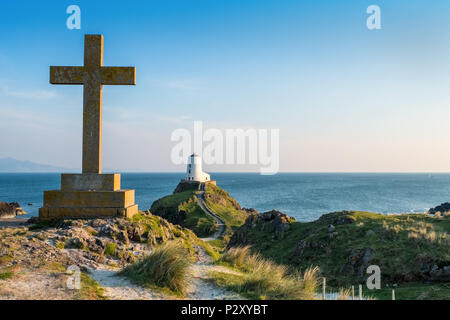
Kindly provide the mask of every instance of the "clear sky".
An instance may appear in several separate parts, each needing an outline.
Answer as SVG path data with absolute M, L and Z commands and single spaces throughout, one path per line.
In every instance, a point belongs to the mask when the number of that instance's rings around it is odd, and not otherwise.
M 335 0 L 243 0 L 56 1 L 2 0 L 0 6 L 0 156 L 73 168 L 81 167 L 82 86 L 53 86 L 49 84 L 49 65 L 83 65 L 83 34 L 103 34 L 105 38 L 105 66 L 137 66 L 137 86 L 104 87 L 103 166 L 120 170 L 167 171 L 182 171 L 185 167 L 172 165 L 170 134 L 177 128 L 192 129 L 194 120 L 202 120 L 207 128 L 280 128 L 280 171 L 393 171 L 450 172 L 450 1 L 398 0 L 393 1 Z M 369 31 L 366 26 L 366 8 L 373 3 L 381 7 L 382 29 Z M 80 5 L 82 15 L 81 30 L 68 30 L 66 8 L 72 4 Z M 212 171 L 241 171 L 249 168 L 217 165 L 205 168 Z

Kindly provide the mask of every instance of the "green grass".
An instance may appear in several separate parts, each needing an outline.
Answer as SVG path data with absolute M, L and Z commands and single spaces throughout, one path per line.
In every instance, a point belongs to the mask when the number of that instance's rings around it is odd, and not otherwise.
M 302 274 L 298 272 L 292 272 L 285 266 L 277 264 L 269 260 L 262 258 L 259 254 L 251 253 L 249 246 L 248 247 L 232 248 L 225 253 L 218 262 L 240 271 L 242 274 L 219 272 L 215 271 L 210 273 L 213 282 L 218 285 L 238 293 L 250 299 L 281 299 L 310 300 L 315 299 L 318 282 L 318 268 L 309 268 Z
M 215 220 L 204 212 L 200 207 L 196 196 L 197 192 L 196 190 L 189 190 L 164 197 L 152 203 L 151 212 L 166 219 L 171 222 L 190 229 L 198 236 L 205 237 L 209 236 L 215 232 L 217 228 Z
M 402 284 L 395 288 L 395 292 L 396 300 L 450 300 L 450 283 L 425 284 L 418 282 Z M 379 290 L 366 290 L 366 294 L 372 296 L 378 300 L 392 300 L 392 288 L 383 288 Z
M 110 244 L 109 242 L 104 251 L 104 254 L 107 256 L 116 256 L 117 246 L 117 244 L 111 242 Z
M 11 266 L 0 268 L 0 281 L 4 280 L 8 280 L 13 278 L 15 274 L 19 272 L 20 271 L 20 267 L 17 265 L 13 265 Z
M 126 267 L 118 274 L 128 278 L 133 282 L 142 286 L 153 287 L 155 286 L 161 289 L 169 290 L 179 295 L 185 294 L 187 288 L 191 277 L 191 262 L 185 248 L 179 244 L 169 243 L 165 243 L 155 249 L 147 256 L 142 260 Z
M 224 252 L 225 251 L 230 238 L 230 235 L 226 235 L 222 237 L 221 238 L 209 241 L 208 240 L 208 244 L 215 248 L 216 250 L 220 252 Z
M 274 233 L 262 230 L 262 225 L 246 229 L 245 235 L 247 242 L 255 250 L 265 257 L 273 260 L 278 263 L 305 270 L 309 265 L 317 265 L 331 286 L 339 288 L 363 283 L 367 276 L 364 271 L 361 279 L 354 270 L 349 269 L 349 262 L 351 250 L 358 250 L 362 251 L 366 248 L 372 249 L 372 258 L 370 264 L 377 265 L 381 268 L 383 284 L 402 284 L 420 281 L 420 273 L 423 263 L 431 262 L 440 265 L 447 265 L 450 260 L 450 219 L 446 217 L 434 217 L 427 215 L 408 214 L 400 215 L 386 215 L 364 212 L 342 212 L 325 215 L 316 221 L 305 223 L 295 222 L 291 224 L 291 229 L 280 239 L 274 239 Z M 333 223 L 339 236 L 329 239 L 328 226 Z M 300 242 L 305 242 L 309 245 L 300 253 L 296 252 L 296 248 Z M 345 219 L 350 223 L 342 224 L 335 223 L 336 219 Z M 310 247 L 312 243 L 320 245 L 317 247 Z
M 65 273 L 66 271 L 66 267 L 63 266 L 60 262 L 48 261 L 42 261 L 42 262 L 39 266 L 39 268 L 49 274 L 58 274 Z
M 208 208 L 218 215 L 226 224 L 226 233 L 231 234 L 235 230 L 244 224 L 247 215 L 241 208 L 237 201 L 230 196 L 228 192 L 212 184 L 208 184 L 206 188 L 205 194 L 204 198 Z
M 1 272 L 0 270 L 0 280 L 7 280 L 12 278 L 14 274 L 14 272 L 9 271 L 5 272 Z
M 205 213 L 199 206 L 197 197 L 191 197 L 187 202 L 180 204 L 178 208 L 186 212 L 186 218 L 184 221 L 183 226 L 184 226 L 192 230 L 197 236 L 202 237 L 206 237 L 214 233 L 217 229 L 217 225 L 214 219 L 210 216 Z
M 189 251 L 189 256 L 194 258 L 195 254 L 195 246 L 199 246 L 205 249 L 205 250 L 214 260 L 218 260 L 219 254 L 215 248 L 207 243 L 198 238 L 191 230 L 177 225 L 174 225 L 168 228 L 172 232 L 174 236 L 176 241 L 179 243 Z M 161 217 L 154 215 L 149 215 L 142 213 L 135 215 L 130 220 L 143 226 L 146 232 L 153 234 L 158 238 L 162 238 L 165 233 L 167 234 L 168 229 L 167 224 Z
M 104 290 L 100 285 L 99 283 L 94 280 L 87 274 L 83 272 L 81 274 L 81 284 L 80 289 L 78 293 L 77 299 L 82 300 L 104 300 L 106 299 L 104 295 Z
M 218 226 L 214 218 L 203 212 L 198 203 L 197 194 L 198 190 L 190 190 L 182 192 L 176 193 L 162 198 L 154 202 L 150 210 L 153 213 L 166 219 L 175 224 L 178 224 L 192 230 L 197 236 L 206 237 L 213 235 L 217 230 Z M 223 250 L 226 246 L 232 233 L 245 222 L 247 215 L 245 211 L 241 209 L 240 205 L 227 192 L 212 184 L 207 184 L 205 195 L 205 201 L 208 207 L 224 221 L 226 226 L 225 233 L 221 240 L 221 243 L 211 243 L 211 245 L 218 245 L 219 250 Z
M 195 190 L 185 191 L 186 192 L 177 193 L 167 196 L 155 201 L 152 205 L 150 211 L 154 214 L 161 216 L 169 220 L 169 221 L 175 219 L 178 214 L 178 208 L 180 204 L 186 202 L 197 194 Z
M 143 226 L 144 230 L 144 234 L 148 234 L 150 232 L 159 238 L 162 234 L 161 218 L 157 216 L 153 215 L 147 215 L 141 212 L 140 213 L 133 216 L 130 220 L 134 223 Z
M 6 265 L 10 263 L 14 260 L 12 255 L 4 255 L 0 257 L 0 267 Z

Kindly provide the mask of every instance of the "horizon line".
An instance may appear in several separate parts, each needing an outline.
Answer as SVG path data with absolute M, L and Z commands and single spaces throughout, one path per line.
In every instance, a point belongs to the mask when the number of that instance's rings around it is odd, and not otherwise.
M 233 172 L 229 171 L 209 171 L 209 173 L 214 174 L 255 174 L 263 176 L 273 176 L 279 174 L 450 174 L 450 171 L 280 171 L 273 175 L 264 175 L 257 171 L 237 171 Z M 141 174 L 185 174 L 185 171 L 125 171 L 119 170 L 109 171 L 110 170 L 100 173 L 103 174 L 119 173 L 128 174 L 134 174 L 132 173 Z M 81 172 L 63 171 L 22 171 L 24 172 L 16 171 L 0 171 L 0 174 L 67 174 L 65 173 L 81 174 Z

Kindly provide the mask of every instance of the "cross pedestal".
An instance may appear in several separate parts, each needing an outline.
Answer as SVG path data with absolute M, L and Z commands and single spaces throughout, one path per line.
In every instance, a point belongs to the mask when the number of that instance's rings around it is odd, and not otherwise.
M 39 209 L 39 218 L 45 220 L 65 217 L 68 218 L 94 218 L 112 216 L 131 217 L 138 212 L 138 207 L 135 203 L 135 190 L 121 190 L 120 183 L 120 174 L 104 174 L 85 173 L 81 174 L 61 174 L 61 190 L 44 191 L 44 206 Z
M 101 174 L 102 118 L 102 97 L 103 85 L 136 85 L 135 67 L 103 67 L 103 35 L 85 35 L 85 54 L 83 67 L 50 67 L 50 84 L 84 85 L 83 130 L 83 167 L 82 174 L 61 174 L 61 190 L 44 191 L 44 205 L 39 210 L 39 218 L 44 220 L 64 217 L 71 218 L 83 218 L 113 216 L 131 217 L 138 212 L 138 206 L 134 203 L 135 199 L 134 190 L 121 190 L 120 183 L 120 174 Z

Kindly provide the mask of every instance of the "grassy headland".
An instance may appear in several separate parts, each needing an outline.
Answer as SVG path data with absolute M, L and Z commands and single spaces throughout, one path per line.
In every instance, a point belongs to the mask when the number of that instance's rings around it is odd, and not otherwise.
M 199 205 L 197 195 L 199 191 L 197 188 L 189 189 L 177 187 L 174 194 L 164 197 L 154 202 L 150 209 L 151 212 L 166 219 L 172 223 L 181 225 L 192 230 L 197 236 L 202 237 L 210 236 L 216 232 L 218 227 L 215 219 L 204 212 Z M 235 229 L 243 225 L 248 214 L 240 206 L 226 191 L 212 184 L 207 184 L 204 196 L 205 202 L 209 209 L 215 213 L 224 221 L 226 227 L 224 237 L 214 242 L 223 249 Z
M 365 271 L 369 265 L 378 265 L 381 270 L 382 284 L 384 289 L 393 285 L 416 287 L 429 283 L 448 283 L 443 267 L 450 265 L 450 217 L 421 214 L 386 215 L 365 212 L 345 211 L 328 214 L 313 222 L 301 223 L 287 219 L 283 224 L 275 222 L 280 216 L 276 214 L 253 214 L 247 221 L 232 237 L 228 247 L 248 245 L 252 246 L 252 250 L 277 263 L 286 265 L 296 269 L 304 270 L 312 265 L 320 267 L 322 275 L 326 277 L 329 285 L 336 288 L 365 283 L 368 276 Z M 381 291 L 372 295 L 387 295 Z M 440 298 L 450 298 L 450 293 Z M 410 291 L 407 296 L 412 296 Z

